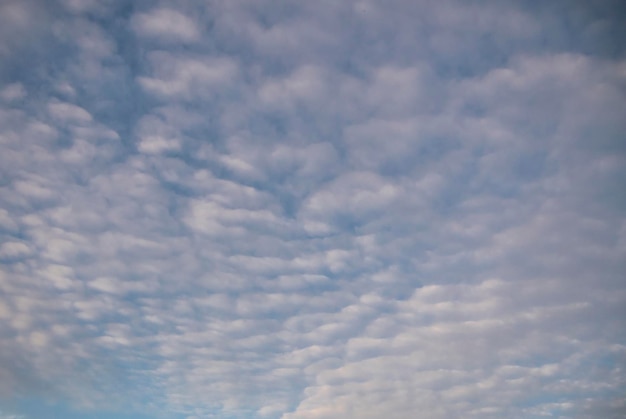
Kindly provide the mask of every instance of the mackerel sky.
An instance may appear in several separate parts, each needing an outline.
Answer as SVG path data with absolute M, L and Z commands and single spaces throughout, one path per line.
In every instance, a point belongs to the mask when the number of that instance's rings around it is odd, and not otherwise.
M 622 1 L 238 0 L 127 1 L 123 0 L 1 0 L 0 5 L 0 419 L 200 419 L 291 419 L 626 418 L 626 7 Z

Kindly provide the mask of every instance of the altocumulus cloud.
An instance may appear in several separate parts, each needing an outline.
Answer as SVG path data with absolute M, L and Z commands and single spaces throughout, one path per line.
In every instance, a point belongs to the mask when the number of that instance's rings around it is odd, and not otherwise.
M 626 138 L 626 59 L 623 5 L 618 1 L 497 2 L 493 1 L 247 1 L 7 0 L 0 7 L 0 417 L 34 419 L 53 417 L 245 418 L 534 418 L 545 417 L 616 418 L 626 415 Z

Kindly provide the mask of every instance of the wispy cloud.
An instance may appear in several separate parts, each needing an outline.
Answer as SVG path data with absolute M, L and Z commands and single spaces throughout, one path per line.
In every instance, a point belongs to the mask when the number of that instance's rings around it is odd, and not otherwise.
M 138 35 L 150 38 L 155 38 L 165 40 L 183 41 L 185 42 L 196 41 L 200 39 L 200 31 L 195 23 L 191 18 L 176 10 L 162 8 L 143 13 L 139 13 L 133 16 L 131 25 Z

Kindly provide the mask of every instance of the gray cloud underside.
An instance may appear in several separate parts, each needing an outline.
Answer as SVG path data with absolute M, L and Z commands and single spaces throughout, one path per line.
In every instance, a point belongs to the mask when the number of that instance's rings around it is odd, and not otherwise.
M 69 0 L 63 3 L 5 2 L 0 6 L 0 75 L 5 82 L 0 94 L 0 263 L 0 396 L 5 400 L 33 396 L 96 408 L 101 405 L 190 417 L 347 418 L 445 418 L 620 417 L 625 413 L 626 319 L 625 114 L 626 60 L 615 36 L 619 33 L 618 2 L 598 2 L 596 7 L 558 2 L 540 8 L 491 2 L 306 2 L 301 4 L 233 1 L 155 4 Z

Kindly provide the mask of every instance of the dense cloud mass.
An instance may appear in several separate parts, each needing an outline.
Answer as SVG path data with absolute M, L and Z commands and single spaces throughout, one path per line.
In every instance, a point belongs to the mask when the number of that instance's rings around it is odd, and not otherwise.
M 502 418 L 620 418 L 626 415 L 626 64 L 626 10 L 619 0 L 527 2 L 467 1 L 257 1 L 6 0 L 0 8 L 0 419 L 44 419 L 65 410 L 86 417 L 323 419 Z

